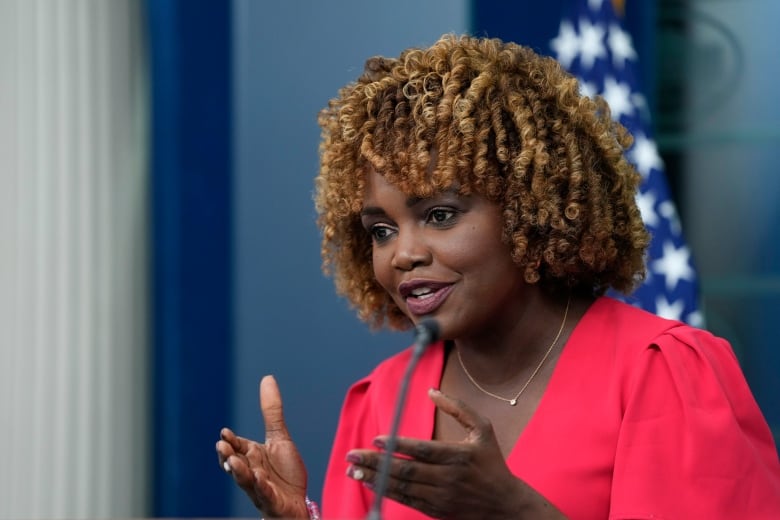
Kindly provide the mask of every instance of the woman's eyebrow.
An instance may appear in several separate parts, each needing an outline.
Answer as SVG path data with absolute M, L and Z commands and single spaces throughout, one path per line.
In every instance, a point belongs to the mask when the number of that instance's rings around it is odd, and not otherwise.
M 432 197 L 425 197 L 411 196 L 406 199 L 405 203 L 406 207 L 410 208 L 423 201 L 434 198 L 438 195 L 457 195 L 459 190 L 455 187 L 451 187 L 440 192 Z M 371 206 L 367 206 L 361 209 L 360 214 L 361 216 L 384 215 L 385 211 L 381 207 Z
M 368 206 L 370 207 L 365 207 L 361 209 L 360 216 L 384 215 L 386 213 L 382 208 L 373 206 Z
M 410 208 L 414 206 L 418 203 L 425 199 L 421 197 L 412 196 L 408 198 L 407 199 L 405 203 L 405 204 L 407 208 Z
M 454 186 L 439 191 L 430 197 L 423 197 L 411 196 L 407 198 L 406 203 L 406 207 L 412 207 L 422 201 L 427 200 L 441 196 L 458 196 L 458 187 Z

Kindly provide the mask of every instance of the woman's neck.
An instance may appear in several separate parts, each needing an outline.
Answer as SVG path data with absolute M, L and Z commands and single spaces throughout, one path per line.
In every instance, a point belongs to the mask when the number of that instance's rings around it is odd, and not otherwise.
M 459 361 L 474 379 L 488 385 L 515 384 L 519 374 L 528 373 L 534 370 L 545 355 L 556 357 L 576 324 L 592 302 L 592 298 L 548 296 L 539 292 L 536 296 L 529 298 L 516 309 L 506 309 L 504 315 L 482 328 L 484 333 L 455 339 L 453 343 L 460 357 Z

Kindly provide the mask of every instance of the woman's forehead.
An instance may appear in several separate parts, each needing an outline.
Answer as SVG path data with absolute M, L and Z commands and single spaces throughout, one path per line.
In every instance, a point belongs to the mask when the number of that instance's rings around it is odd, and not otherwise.
M 366 200 L 382 192 L 386 193 L 397 192 L 411 201 L 430 198 L 440 194 L 446 193 L 462 195 L 469 195 L 474 191 L 466 186 L 458 179 L 451 179 L 447 181 L 442 181 L 441 177 L 434 171 L 423 180 L 415 184 L 406 181 L 402 178 L 389 176 L 370 167 L 364 173 L 364 186 L 361 198 L 362 206 L 366 207 Z

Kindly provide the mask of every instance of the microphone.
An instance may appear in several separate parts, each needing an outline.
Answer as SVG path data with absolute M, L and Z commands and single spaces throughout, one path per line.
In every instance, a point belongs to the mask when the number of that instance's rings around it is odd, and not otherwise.
M 416 325 L 414 343 L 412 354 L 401 382 L 390 432 L 383 457 L 377 475 L 374 502 L 365 520 L 381 520 L 381 506 L 388 482 L 392 456 L 395 451 L 397 443 L 397 433 L 407 394 L 409 382 L 417 363 L 427 347 L 439 339 L 440 329 L 438 322 L 431 318 L 425 318 Z

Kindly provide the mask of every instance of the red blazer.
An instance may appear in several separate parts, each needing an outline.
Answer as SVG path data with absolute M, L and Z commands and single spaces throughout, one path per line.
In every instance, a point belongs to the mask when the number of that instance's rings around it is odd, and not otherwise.
M 548 499 L 570 519 L 700 519 L 715 520 L 780 519 L 780 464 L 772 435 L 748 387 L 729 343 L 707 332 L 664 319 L 604 296 L 595 302 L 582 318 L 564 347 L 540 404 L 506 460 L 511 471 Z M 346 476 L 345 454 L 351 449 L 370 447 L 374 436 L 389 433 L 399 383 L 410 356 L 409 348 L 378 365 L 370 375 L 354 384 L 346 395 L 325 481 L 322 512 L 325 519 L 363 519 L 372 504 L 373 492 Z M 398 432 L 402 436 L 431 439 L 434 426 L 434 407 L 427 395 L 428 388 L 438 388 L 444 364 L 444 346 L 440 341 L 424 354 L 411 381 L 404 418 Z M 428 517 L 392 500 L 384 500 L 383 518 L 419 520 Z

